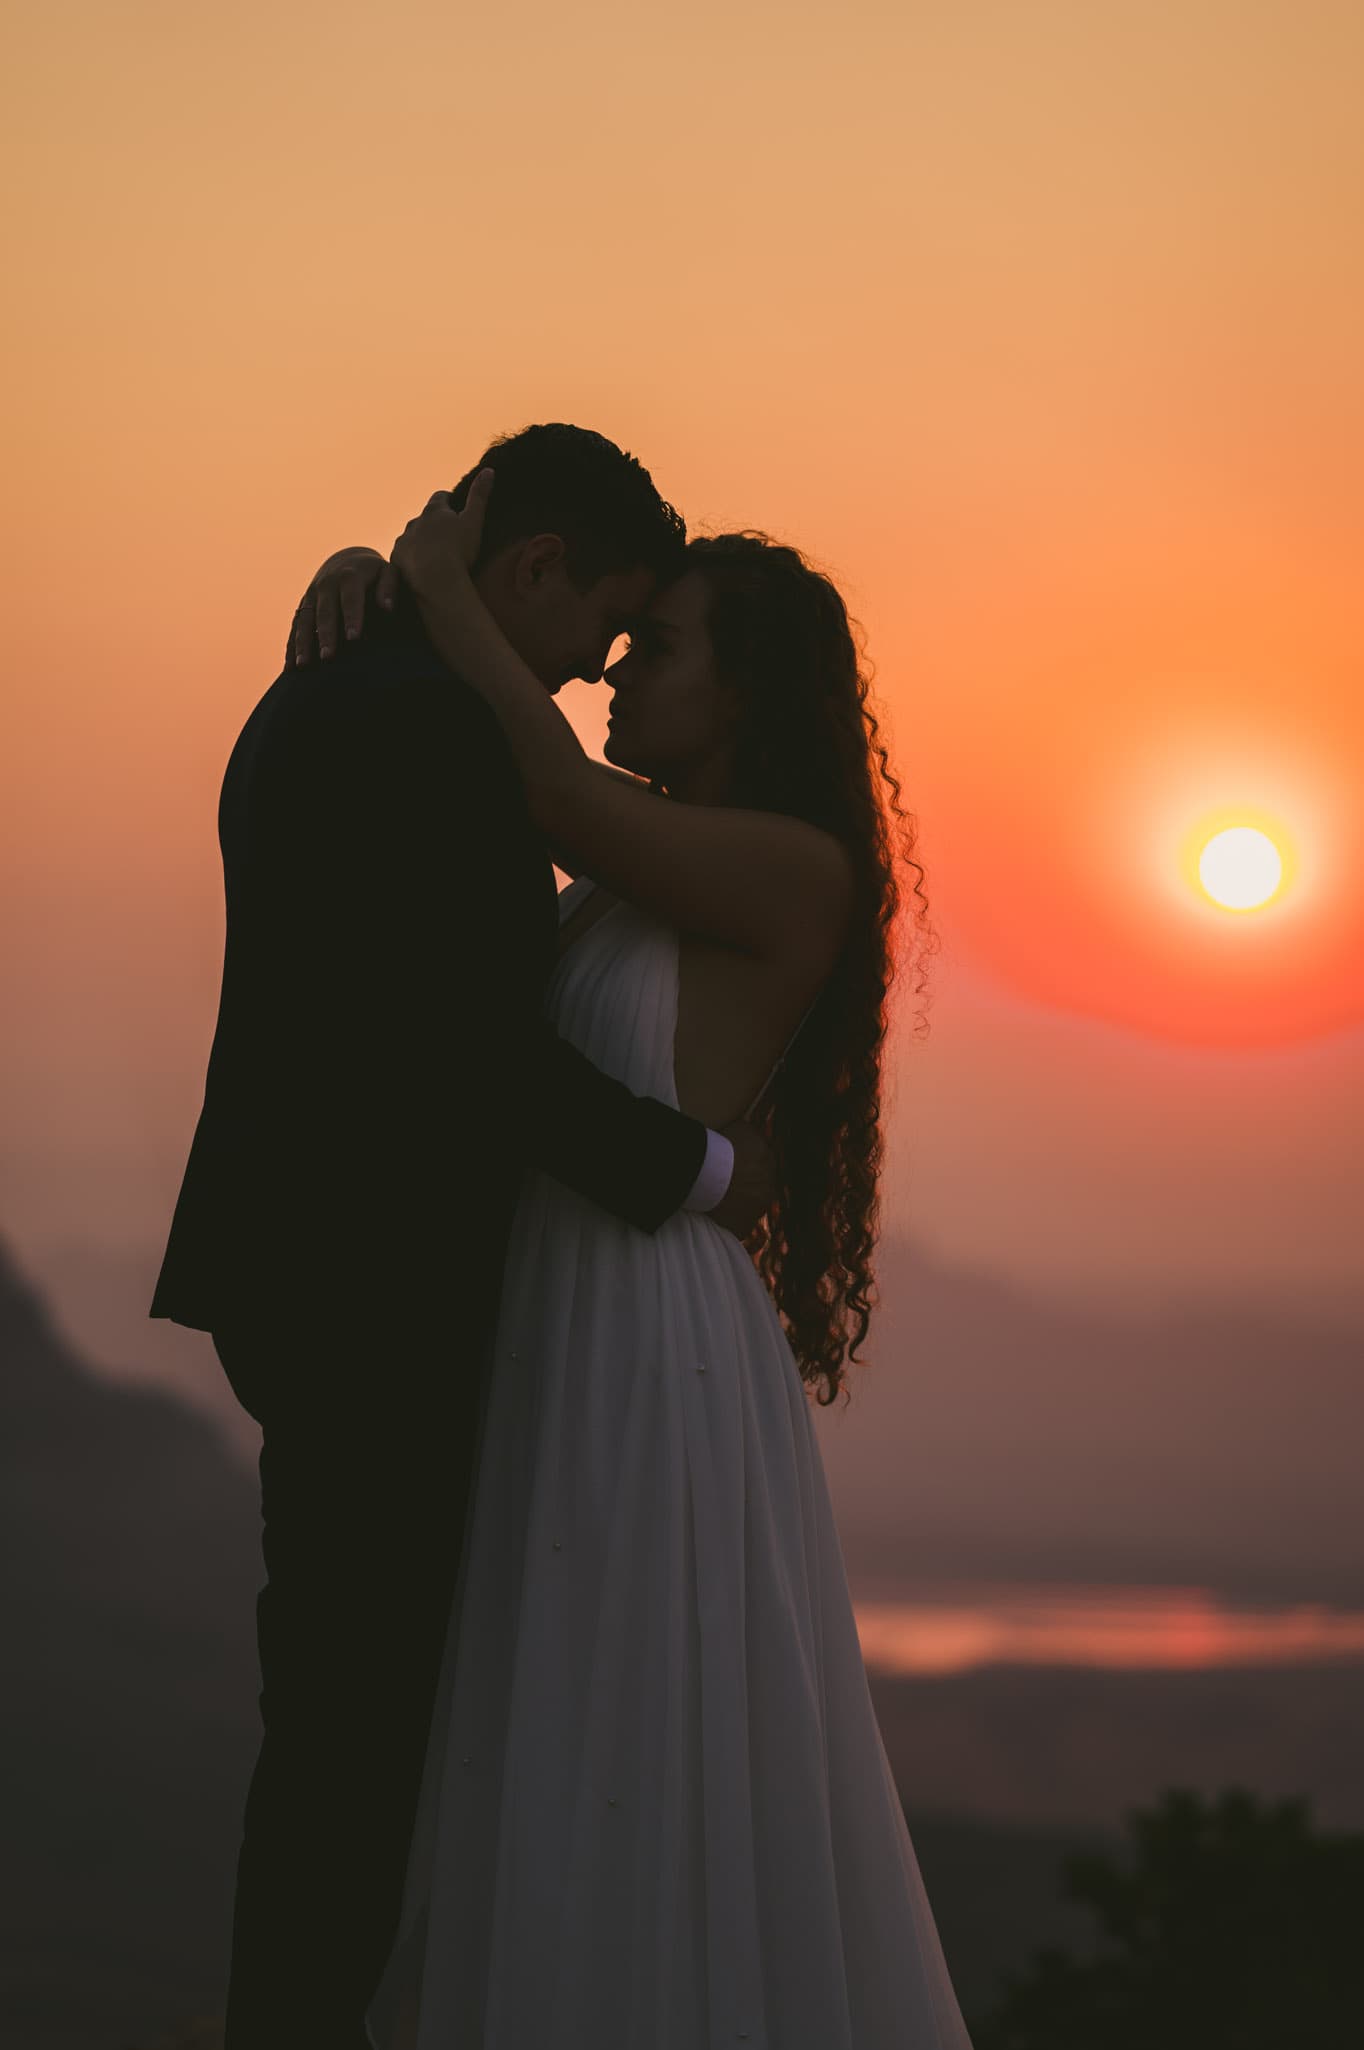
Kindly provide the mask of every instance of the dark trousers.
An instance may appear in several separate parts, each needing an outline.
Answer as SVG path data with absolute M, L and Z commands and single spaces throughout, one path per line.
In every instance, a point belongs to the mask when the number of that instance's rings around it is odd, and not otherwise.
M 438 1335 L 433 1328 L 214 1331 L 214 1344 L 235 1394 L 263 1428 L 260 1466 L 266 1583 L 257 1602 L 263 1740 L 247 1796 L 235 1894 L 225 2045 L 234 2050 L 368 2050 L 363 2018 L 396 1932 L 432 1708 L 455 1588 L 483 1395 L 474 1376 L 484 1349 L 449 1320 Z

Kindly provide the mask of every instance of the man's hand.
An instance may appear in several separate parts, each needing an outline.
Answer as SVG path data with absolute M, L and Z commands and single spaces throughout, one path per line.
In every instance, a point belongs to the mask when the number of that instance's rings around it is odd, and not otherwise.
M 741 1240 L 745 1239 L 776 1200 L 778 1189 L 775 1158 L 769 1144 L 753 1126 L 739 1122 L 723 1128 L 722 1136 L 734 1147 L 734 1162 L 730 1184 L 723 1198 L 708 1214 L 712 1220 Z

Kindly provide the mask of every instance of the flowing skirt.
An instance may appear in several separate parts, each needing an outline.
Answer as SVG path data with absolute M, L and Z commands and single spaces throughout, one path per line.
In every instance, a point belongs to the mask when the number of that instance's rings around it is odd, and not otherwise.
M 970 2050 L 871 1700 L 807 1391 L 770 1298 L 743 1247 L 705 1217 L 681 1212 L 651 1236 L 632 1230 L 544 1175 L 528 1178 L 513 1226 L 457 1592 L 433 1720 L 399 1935 L 366 2021 L 375 2050 L 966 2050 Z

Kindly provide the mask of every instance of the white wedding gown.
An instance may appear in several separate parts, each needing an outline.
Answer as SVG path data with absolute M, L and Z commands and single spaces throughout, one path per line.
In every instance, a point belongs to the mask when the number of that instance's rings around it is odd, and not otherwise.
M 677 1213 L 650 1237 L 537 1172 L 524 1185 L 509 1244 L 479 1462 L 409 1862 L 400 1930 L 366 2021 L 379 2050 L 970 2050 L 870 1698 L 810 1402 L 770 1297 L 740 1243 L 701 1214 Z M 675 933 L 623 904 L 606 912 L 560 959 L 548 999 L 559 1031 L 635 1091 L 677 1105 L 672 1068 L 679 964 Z M 561 895 L 560 920 L 592 885 L 584 879 Z

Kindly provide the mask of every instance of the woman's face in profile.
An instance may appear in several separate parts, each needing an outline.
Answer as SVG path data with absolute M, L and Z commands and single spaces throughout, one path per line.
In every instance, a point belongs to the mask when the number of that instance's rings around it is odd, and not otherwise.
M 604 672 L 612 693 L 605 758 L 620 767 L 680 790 L 723 763 L 737 712 L 733 699 L 718 678 L 707 623 L 708 589 L 702 574 L 693 570 L 663 589 L 631 630 L 629 650 Z

